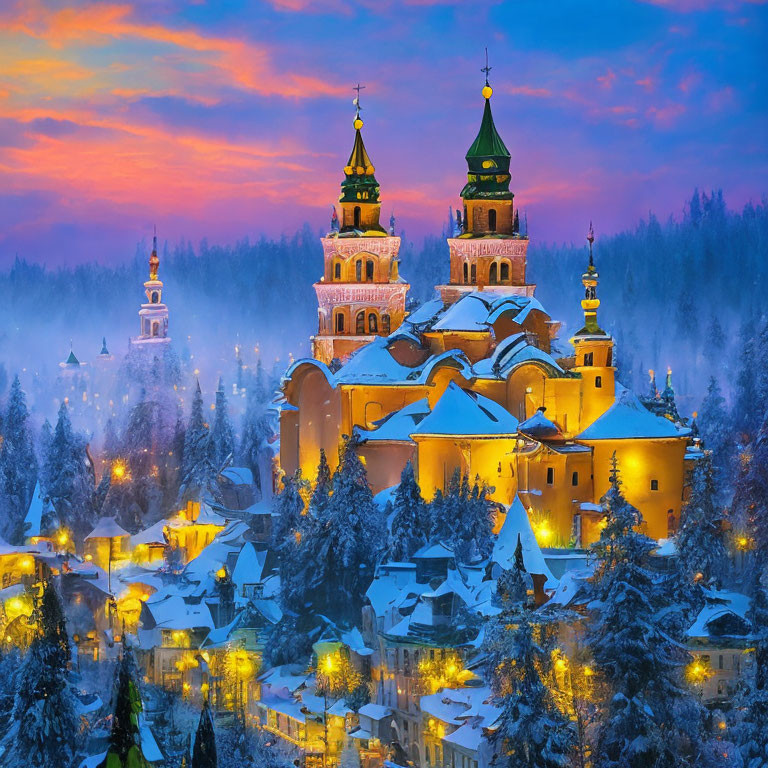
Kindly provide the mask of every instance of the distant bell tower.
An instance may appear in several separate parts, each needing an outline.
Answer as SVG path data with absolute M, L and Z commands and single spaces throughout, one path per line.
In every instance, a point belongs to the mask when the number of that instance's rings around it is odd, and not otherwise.
M 144 284 L 147 303 L 143 303 L 139 312 L 140 324 L 140 335 L 131 339 L 131 345 L 143 345 L 162 344 L 170 342 L 168 331 L 169 312 L 167 307 L 162 301 L 163 284 L 158 277 L 159 259 L 157 253 L 157 237 L 155 232 L 153 239 L 153 247 L 149 262 L 149 279 Z
M 599 327 L 597 320 L 597 311 L 601 303 L 597 295 L 599 276 L 594 263 L 593 254 L 594 233 L 591 221 L 587 239 L 589 246 L 589 260 L 587 269 L 582 276 L 582 281 L 585 291 L 581 304 L 584 314 L 584 325 L 571 340 L 575 350 L 575 366 L 573 370 L 581 375 L 583 381 L 582 394 L 582 411 L 579 428 L 584 429 L 613 404 L 615 397 L 615 370 L 613 366 L 613 338 Z
M 438 287 L 444 302 L 452 303 L 466 293 L 482 289 L 496 293 L 532 296 L 536 287 L 526 283 L 526 265 L 528 237 L 519 233 L 519 215 L 514 205 L 514 194 L 510 190 L 510 154 L 495 126 L 492 114 L 490 100 L 493 93 L 488 77 L 491 67 L 488 66 L 486 49 L 485 83 L 482 92 L 485 103 L 480 129 L 466 156 L 468 169 L 467 182 L 461 192 L 463 210 L 457 211 L 456 232 L 448 241 L 450 256 L 450 283 Z
M 359 91 L 365 86 L 357 85 L 356 112 L 353 124 L 355 135 L 352 152 L 345 167 L 340 196 L 341 216 L 334 209 L 329 234 L 322 239 L 324 258 L 324 275 L 314 286 L 318 300 L 318 332 L 312 339 L 313 357 L 326 363 L 336 359 L 343 361 L 355 350 L 379 336 L 386 336 L 398 328 L 404 318 L 406 294 L 409 286 L 398 274 L 400 237 L 393 236 L 395 220 L 391 220 L 389 235 L 380 223 L 379 186 L 361 134 L 362 123 Z

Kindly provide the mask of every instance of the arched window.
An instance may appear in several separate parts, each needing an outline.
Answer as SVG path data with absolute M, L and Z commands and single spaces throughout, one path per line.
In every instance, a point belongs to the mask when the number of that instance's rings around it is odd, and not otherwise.
M 358 260 L 355 265 L 355 269 L 356 281 L 362 281 L 362 261 Z
M 342 312 L 337 312 L 335 325 L 336 333 L 344 333 L 344 316 Z
M 469 282 L 469 267 L 467 262 L 464 262 L 463 267 L 463 279 L 465 285 Z
M 477 274 L 476 265 L 474 262 L 471 266 L 471 283 L 475 285 L 477 278 Z
M 496 219 L 496 209 L 489 209 L 488 216 L 488 223 L 489 231 L 494 232 L 496 231 L 497 224 Z
M 355 205 L 353 214 L 354 218 L 354 223 L 353 225 L 355 229 L 359 229 L 361 224 L 361 208 Z
M 355 328 L 356 335 L 365 335 L 365 311 L 360 311 L 356 317 L 356 330 Z
M 334 279 L 336 280 L 340 280 L 341 278 L 341 266 L 340 262 L 336 262 L 334 266 Z
M 464 219 L 463 217 L 464 225 L 464 230 L 465 232 L 469 231 L 468 216 L 468 210 L 466 205 L 464 205 L 463 210 Z
M 374 278 L 374 262 L 371 260 L 366 260 L 366 282 L 373 282 Z
M 492 285 L 496 285 L 498 282 L 498 265 L 495 261 L 490 265 L 489 278 L 489 283 Z
M 508 282 L 510 278 L 510 266 L 508 262 L 502 262 L 500 269 L 500 278 L 502 283 Z
M 381 317 L 382 333 L 385 335 L 389 335 L 391 331 L 390 317 L 389 314 L 383 314 Z
M 602 377 L 600 376 L 596 376 L 595 379 L 595 387 L 598 388 L 602 388 Z
M 377 317 L 375 313 L 369 313 L 368 318 L 369 333 L 378 333 L 378 321 Z
M 156 338 L 159 334 L 159 323 L 157 322 L 153 322 L 152 325 L 152 336 Z
M 151 303 L 155 303 L 153 304 L 159 303 L 159 292 L 155 291 L 154 290 L 151 294 Z

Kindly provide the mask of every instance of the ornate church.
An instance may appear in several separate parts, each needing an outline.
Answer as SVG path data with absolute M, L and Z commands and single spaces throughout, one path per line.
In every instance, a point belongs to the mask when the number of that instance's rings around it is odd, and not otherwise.
M 551 346 L 560 328 L 535 297 L 535 287 L 526 280 L 528 236 L 520 232 L 519 215 L 510 183 L 510 154 L 495 125 L 491 107 L 492 90 L 486 77 L 482 118 L 477 136 L 466 154 L 467 174 L 454 236 L 447 239 L 450 282 L 435 287 L 437 297 L 409 313 L 405 309 L 408 284 L 399 273 L 399 238 L 380 224 L 380 188 L 364 142 L 358 100 L 353 147 L 341 182 L 340 218 L 334 213 L 331 232 L 323 239 L 324 273 L 315 287 L 318 299 L 318 332 L 312 339 L 313 358 L 297 360 L 284 374 L 281 414 L 281 471 L 313 479 L 323 448 L 333 469 L 346 436 L 354 436 L 375 494 L 396 485 L 406 462 L 411 461 L 425 499 L 446 488 L 455 471 L 486 485 L 498 509 L 497 529 L 506 511 L 519 496 L 542 546 L 585 546 L 599 537 L 600 500 L 608 487 L 612 456 L 616 455 L 627 499 L 642 511 L 647 535 L 662 539 L 675 531 L 683 500 L 686 472 L 694 456 L 690 431 L 672 418 L 652 412 L 615 380 L 614 339 L 599 326 L 598 272 L 593 259 L 593 232 L 589 230 L 589 262 L 582 276 L 584 325 L 571 339 L 573 355 L 555 358 Z

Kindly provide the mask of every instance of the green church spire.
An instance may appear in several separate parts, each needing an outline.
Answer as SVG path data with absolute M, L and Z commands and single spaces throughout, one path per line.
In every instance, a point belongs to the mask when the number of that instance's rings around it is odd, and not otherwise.
M 355 132 L 354 144 L 348 162 L 344 169 L 345 177 L 341 184 L 342 193 L 339 202 L 359 202 L 376 203 L 379 199 L 379 185 L 374 175 L 375 170 L 365 147 L 361 132 L 364 123 L 360 116 L 359 92 L 364 86 L 357 85 L 355 89 L 359 93 L 354 101 L 356 108 L 356 113 L 353 125 Z
M 488 80 L 489 67 L 487 61 L 487 49 L 486 52 L 486 65 L 482 70 L 487 76 L 482 92 L 485 103 L 480 129 L 465 157 L 468 165 L 468 181 L 461 193 L 462 199 L 513 199 L 513 193 L 509 191 L 510 175 L 509 170 L 511 156 L 494 123 L 490 102 L 493 91 Z

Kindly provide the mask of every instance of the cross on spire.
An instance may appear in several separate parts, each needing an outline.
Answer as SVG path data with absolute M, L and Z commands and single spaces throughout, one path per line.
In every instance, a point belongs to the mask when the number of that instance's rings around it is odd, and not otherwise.
M 360 91 L 367 86 L 361 85 L 358 82 L 356 86 L 353 86 L 353 90 L 355 90 L 357 94 L 354 101 L 357 111 L 358 116 L 361 108 L 359 101 L 360 95 Z
M 488 86 L 489 84 L 489 74 L 492 68 L 489 66 L 488 59 L 488 50 L 485 46 L 485 66 L 481 70 L 485 75 L 485 85 Z
M 593 228 L 592 221 L 590 221 L 589 229 L 587 237 L 587 240 L 589 244 L 589 267 L 594 268 L 593 255 L 593 243 L 595 238 Z

